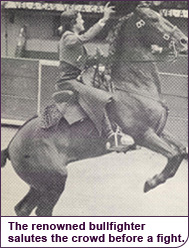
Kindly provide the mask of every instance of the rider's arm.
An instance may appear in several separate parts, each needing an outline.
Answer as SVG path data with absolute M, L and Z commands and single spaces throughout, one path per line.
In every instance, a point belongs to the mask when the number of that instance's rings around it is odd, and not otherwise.
M 92 39 L 101 31 L 105 24 L 100 19 L 100 21 L 90 28 L 88 31 L 81 35 L 76 35 L 75 33 L 67 31 L 64 35 L 64 44 L 67 46 L 73 46 L 77 44 L 78 43 L 84 43 Z
M 109 2 L 105 5 L 104 10 L 104 14 L 103 18 L 98 21 L 95 25 L 91 27 L 88 31 L 81 35 L 79 35 L 79 40 L 84 43 L 85 42 L 86 42 L 94 38 L 102 29 L 105 25 L 106 23 L 109 19 L 111 14 L 115 12 L 113 9 L 114 8 L 113 6 L 109 6 L 110 2 Z
M 115 12 L 113 9 L 114 8 L 113 6 L 109 6 L 110 3 L 109 2 L 105 5 L 104 10 L 104 15 L 102 19 L 101 19 L 93 26 L 87 31 L 83 34 L 79 35 L 77 35 L 72 32 L 67 32 L 67 34 L 65 34 L 64 39 L 65 45 L 70 46 L 74 45 L 81 42 L 82 43 L 83 43 L 87 42 L 95 37 L 102 29 L 103 28 L 110 17 L 111 14 Z
M 78 35 L 79 40 L 83 43 L 87 42 L 95 37 L 102 29 L 105 25 L 105 22 L 100 21 L 102 20 L 101 18 L 101 20 L 89 29 L 88 31 L 81 35 Z

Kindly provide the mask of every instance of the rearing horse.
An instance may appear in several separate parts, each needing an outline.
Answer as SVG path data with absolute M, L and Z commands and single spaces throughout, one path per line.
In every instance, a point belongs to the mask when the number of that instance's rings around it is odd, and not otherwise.
M 159 184 L 164 182 L 168 178 L 174 176 L 185 154 L 185 148 L 177 141 L 170 136 L 162 132 L 166 123 L 168 114 L 168 110 L 164 102 L 161 98 L 161 87 L 160 80 L 155 62 L 170 61 L 170 51 L 174 60 L 178 52 L 185 52 L 187 49 L 188 41 L 178 28 L 165 19 L 156 12 L 147 7 L 137 7 L 135 13 L 123 18 L 118 24 L 111 42 L 110 52 L 112 55 L 110 60 L 113 60 L 112 69 L 112 80 L 115 85 L 114 99 L 116 100 L 115 104 L 112 104 L 109 110 L 113 118 L 122 127 L 123 131 L 130 134 L 135 139 L 136 143 L 146 147 L 156 152 L 160 153 L 168 158 L 168 162 L 165 168 L 160 174 L 155 176 L 152 180 L 147 181 L 144 188 L 145 193 Z M 154 46 L 158 49 L 155 53 L 153 50 Z
M 167 157 L 168 161 L 163 171 L 145 183 L 144 190 L 146 192 L 164 182 L 169 178 L 174 176 L 186 154 L 184 146 L 169 136 L 162 133 L 164 127 L 167 119 L 167 111 L 160 97 L 161 89 L 158 74 L 154 62 L 158 60 L 166 59 L 172 49 L 175 56 L 177 52 L 187 52 L 187 37 L 176 27 L 162 17 L 157 13 L 147 7 L 138 7 L 133 14 L 122 19 L 115 30 L 111 45 L 110 54 L 112 69 L 112 80 L 114 83 L 114 100 L 108 109 L 110 115 L 112 120 L 118 123 L 123 130 L 135 139 L 136 144 L 142 145 Z M 31 187 L 28 193 L 15 207 L 15 211 L 18 216 L 27 216 L 31 214 L 32 210 L 36 207 L 36 215 L 41 216 L 51 216 L 53 209 L 64 189 L 67 176 L 67 170 L 66 165 L 73 161 L 99 156 L 108 152 L 105 148 L 106 139 L 99 136 L 94 124 L 89 118 L 87 118 L 70 126 L 63 117 L 58 124 L 45 130 L 40 128 L 40 121 L 37 116 L 24 124 L 13 138 L 6 149 L 1 152 L 2 159 L 1 163 L 4 167 L 7 158 L 9 158 L 15 171 Z M 154 53 L 154 45 L 158 48 Z

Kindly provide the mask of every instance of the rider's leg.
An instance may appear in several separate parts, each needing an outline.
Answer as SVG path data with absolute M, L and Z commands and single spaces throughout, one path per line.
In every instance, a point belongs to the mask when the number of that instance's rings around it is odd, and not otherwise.
M 76 101 L 77 97 L 77 93 L 76 91 L 70 83 L 66 81 L 67 82 L 60 83 L 62 84 L 58 83 L 61 85 L 56 85 L 57 92 L 53 93 L 52 97 L 54 101 L 58 104 L 61 104 L 65 102 L 72 101 Z
M 70 90 L 67 90 L 63 91 L 55 92 L 52 96 L 53 100 L 58 104 L 59 104 L 69 101 L 72 96 L 74 95 L 74 92 Z
M 66 103 L 68 102 L 72 102 L 72 103 L 77 101 L 77 93 L 73 87 L 69 82 L 70 81 L 63 81 L 62 83 L 56 84 L 56 87 L 55 87 L 57 91 L 54 93 L 53 93 L 52 97 L 55 102 L 57 107 L 61 113 L 64 108 Z
M 113 133 L 114 135 L 114 131 L 113 131 L 111 123 L 108 116 L 107 112 L 105 110 L 103 121 L 103 131 L 106 137 L 108 137 L 112 135 Z
M 123 133 L 117 130 L 114 132 L 106 110 L 99 109 L 99 111 L 104 111 L 103 121 L 102 123 L 103 129 L 103 133 L 107 140 L 106 146 L 107 150 L 114 151 L 127 151 L 134 143 L 134 141 L 131 136 L 123 134 Z M 74 88 L 73 85 L 75 84 L 75 79 L 73 83 L 68 82 L 60 83 L 58 89 L 61 90 L 53 94 L 53 99 L 55 100 L 57 107 L 61 113 L 61 104 L 62 106 L 66 102 L 77 102 L 77 98 L 78 94 Z M 93 101 L 94 105 L 95 103 L 94 98 L 96 98 L 96 101 L 102 101 L 102 100 L 98 100 L 99 95 L 102 91 L 98 89 L 98 93 L 96 88 L 94 88 L 91 92 L 92 87 L 87 88 L 87 86 L 84 86 L 85 89 L 84 92 L 88 90 L 90 96 L 91 94 Z M 109 95 L 106 100 L 104 96 L 103 95 L 103 101 L 107 101 L 109 96 L 109 102 L 111 102 L 111 99 Z M 88 99 L 88 101 L 90 100 L 92 99 Z

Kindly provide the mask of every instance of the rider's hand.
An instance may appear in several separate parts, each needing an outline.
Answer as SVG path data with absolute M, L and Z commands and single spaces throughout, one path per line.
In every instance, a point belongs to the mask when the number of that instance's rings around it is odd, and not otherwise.
M 110 3 L 109 1 L 105 6 L 104 9 L 104 15 L 102 19 L 102 20 L 104 23 L 109 19 L 111 14 L 115 12 L 114 8 L 116 8 L 114 6 L 110 6 L 109 7 Z

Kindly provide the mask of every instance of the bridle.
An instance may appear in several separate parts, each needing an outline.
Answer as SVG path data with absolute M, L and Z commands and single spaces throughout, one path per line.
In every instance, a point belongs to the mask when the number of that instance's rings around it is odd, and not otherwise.
M 176 49 L 175 41 L 173 40 L 171 40 L 174 35 L 175 31 L 178 29 L 177 26 L 173 26 L 173 28 L 171 32 L 169 33 L 171 34 L 165 33 L 163 35 L 163 39 L 168 42 L 169 41 L 170 41 L 168 45 L 169 48 L 172 49 L 173 53 L 174 58 L 169 61 L 173 62 L 177 59 L 178 55 L 178 53 Z M 142 19 L 140 19 L 140 20 L 136 22 L 136 27 L 139 29 L 143 28 L 146 24 L 146 22 Z
M 178 57 L 178 53 L 176 49 L 175 42 L 176 41 L 170 39 L 174 36 L 175 31 L 178 29 L 177 26 L 173 26 L 173 30 L 172 30 L 170 35 L 166 34 L 165 33 L 163 37 L 166 41 L 166 38 L 169 40 L 171 40 L 169 44 L 169 48 L 171 49 L 172 47 L 174 58 L 173 56 L 173 60 L 170 61 L 172 62 L 176 61 L 177 57 Z M 167 36 L 165 39 L 165 35 L 167 35 Z
M 109 83 L 111 83 L 111 87 L 110 87 L 106 88 L 105 86 L 104 77 L 103 78 L 101 74 L 100 76 L 98 69 L 98 65 L 97 65 L 94 76 L 93 81 L 93 86 L 99 88 L 100 88 L 103 86 L 107 89 L 106 90 L 113 92 L 117 90 L 118 91 L 123 91 L 128 93 L 129 94 L 133 94 L 141 96 L 152 100 L 161 103 L 167 110 L 167 107 L 163 105 L 165 104 L 159 99 L 157 99 L 148 95 L 145 95 L 138 92 L 132 92 L 129 90 L 124 89 L 117 87 L 115 87 L 113 82 L 110 81 Z M 170 33 L 164 33 L 162 38 L 166 41 L 170 43 L 168 43 L 168 48 L 172 49 L 174 57 L 174 58 L 169 61 L 174 62 L 177 58 L 178 54 L 176 48 L 175 41 L 171 39 L 174 35 L 177 29 L 178 29 L 177 26 L 173 26 L 173 27 Z M 146 22 L 142 19 L 138 19 L 135 24 L 138 30 L 142 29 L 146 24 Z M 111 59 L 110 57 L 107 61 L 111 61 Z M 111 66 L 111 62 L 108 63 L 110 63 Z M 156 61 L 151 61 L 154 62 Z M 110 89 L 111 88 L 111 91 Z

